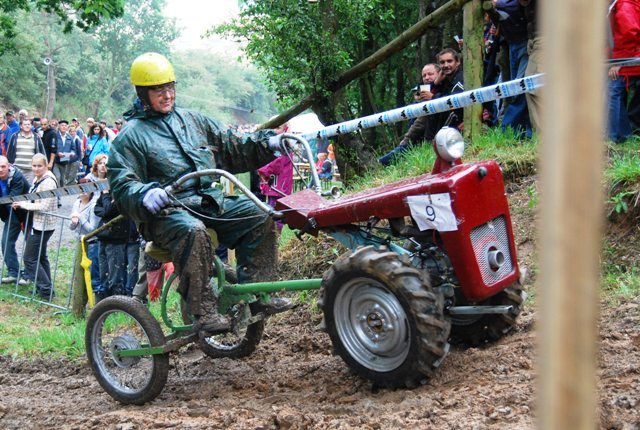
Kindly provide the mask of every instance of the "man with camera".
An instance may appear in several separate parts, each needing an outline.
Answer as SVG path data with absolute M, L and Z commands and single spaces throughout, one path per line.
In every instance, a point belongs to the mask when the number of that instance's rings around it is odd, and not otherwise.
M 435 81 L 440 72 L 440 66 L 435 63 L 428 63 L 422 68 L 421 75 L 422 79 L 420 84 L 412 88 L 414 100 L 417 103 L 431 100 L 437 93 L 437 88 L 435 85 Z M 383 156 L 378 159 L 379 163 L 385 166 L 390 165 L 396 157 L 407 151 L 410 147 L 412 142 L 408 141 L 402 141 L 399 145 Z M 411 127 L 416 120 L 411 120 L 409 123 Z
M 463 119 L 463 109 L 455 109 L 457 110 L 418 117 L 413 123 L 397 147 L 378 161 L 385 165 L 389 164 L 394 157 L 408 149 L 411 145 L 424 140 L 430 141 L 434 139 L 437 132 L 445 125 L 461 128 Z M 432 98 L 436 98 L 464 92 L 463 75 L 459 53 L 450 48 L 446 48 L 438 53 L 436 57 L 439 65 L 439 71 L 431 87 Z

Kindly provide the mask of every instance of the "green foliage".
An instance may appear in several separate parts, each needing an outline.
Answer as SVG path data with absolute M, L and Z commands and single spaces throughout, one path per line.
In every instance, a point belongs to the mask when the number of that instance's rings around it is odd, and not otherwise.
M 247 42 L 244 49 L 247 55 L 263 72 L 271 88 L 276 94 L 281 107 L 288 107 L 313 92 L 327 96 L 313 108 L 325 123 L 359 117 L 405 104 L 411 101 L 409 90 L 418 80 L 422 62 L 419 58 L 416 44 L 394 55 L 378 66 L 374 72 L 368 73 L 335 94 L 330 91 L 341 73 L 368 57 L 419 20 L 419 9 L 413 2 L 392 2 L 381 0 L 336 0 L 311 3 L 306 0 L 287 0 L 257 1 L 243 1 L 240 17 L 211 31 Z M 399 127 L 391 127 L 378 131 L 365 131 L 361 136 L 365 141 L 361 149 L 349 148 L 340 155 L 345 163 L 358 168 L 370 158 L 370 152 L 383 151 L 390 148 L 397 140 Z
M 332 16 L 336 18 L 328 25 L 318 6 L 302 0 L 248 1 L 242 9 L 240 16 L 228 24 L 217 27 L 216 32 L 236 38 L 247 40 L 245 51 L 250 58 L 266 72 L 266 76 L 281 101 L 291 103 L 313 90 L 321 90 L 321 83 L 336 77 L 340 71 L 352 65 L 353 41 L 363 39 L 365 13 L 356 14 L 362 8 L 357 4 L 362 2 L 338 1 L 332 2 L 334 9 Z M 351 3 L 353 8 L 347 7 L 347 3 Z
M 626 200 L 629 197 L 635 194 L 634 192 L 627 191 L 625 192 L 621 192 L 614 195 L 610 198 L 610 201 L 613 205 L 613 211 L 619 214 L 628 212 L 628 204 Z
M 281 247 L 285 246 L 290 240 L 296 239 L 295 232 L 295 231 L 290 229 L 289 227 L 285 225 L 280 233 L 279 242 L 278 246 Z
M 51 13 L 21 13 L 17 15 L 18 34 L 15 39 L 16 51 L 3 57 L 3 67 L 0 71 L 0 78 L 5 85 L 4 101 L 10 105 L 25 108 L 42 116 L 51 114 L 57 118 L 76 116 L 118 117 L 132 101 L 133 92 L 128 80 L 128 69 L 134 57 L 147 50 L 154 50 L 167 53 L 168 44 L 177 37 L 178 33 L 173 22 L 167 19 L 159 12 L 164 6 L 164 0 L 133 0 L 128 2 L 124 16 L 108 21 L 87 33 L 66 34 L 64 28 Z M 52 60 L 50 70 L 53 76 L 52 86 L 47 84 L 48 67 L 42 62 L 46 56 Z M 120 12 L 109 16 L 122 16 Z
M 57 311 L 28 301 L 19 301 L 12 297 L 4 287 L 0 292 L 0 355 L 8 354 L 29 357 L 33 357 L 45 355 L 56 357 L 76 358 L 84 354 L 84 336 L 85 320 L 77 319 L 70 314 L 61 314 Z
M 606 294 L 615 298 L 632 298 L 638 296 L 640 293 L 640 273 L 636 267 L 631 267 L 630 270 L 624 270 L 617 266 L 612 266 L 603 275 L 602 283 L 603 289 Z
M 622 214 L 630 211 L 630 205 L 637 206 L 640 201 L 640 159 L 639 155 L 640 145 L 640 139 L 636 137 L 619 144 L 610 144 L 609 148 L 609 153 L 608 164 L 604 174 L 604 178 L 609 186 L 609 194 L 610 214 L 615 213 Z
M 534 173 L 537 163 L 537 155 L 538 137 L 535 136 L 531 139 L 520 139 L 512 129 L 508 128 L 504 131 L 497 127 L 488 129 L 479 136 L 469 143 L 465 155 L 465 159 L 470 160 L 478 160 L 495 159 L 502 165 L 505 177 L 509 178 L 513 177 L 529 175 Z
M 620 154 L 614 154 L 610 160 L 609 166 L 605 173 L 605 177 L 613 187 L 628 184 L 636 183 L 640 177 L 640 159 L 637 154 L 629 154 L 624 153 Z
M 39 0 L 34 2 L 26 0 L 0 0 L 0 56 L 15 49 L 14 41 L 17 35 L 21 33 L 18 23 L 20 13 L 29 14 L 35 11 L 42 12 L 52 16 L 56 16 L 60 26 L 65 33 L 70 33 L 74 26 L 86 31 L 97 26 L 101 21 L 116 17 L 122 16 L 124 9 L 124 0 Z
M 535 184 L 531 184 L 527 189 L 527 193 L 529 197 L 528 208 L 533 209 L 538 206 L 539 198 L 538 193 Z
M 426 143 L 414 147 L 402 155 L 390 166 L 384 167 L 380 165 L 368 171 L 367 173 L 351 182 L 348 190 L 355 191 L 374 187 L 397 181 L 409 177 L 418 176 L 430 172 L 433 166 L 435 159 L 435 153 L 432 145 Z
M 265 120 L 274 113 L 274 99 L 254 67 L 229 58 L 203 54 L 197 51 L 176 52 L 171 58 L 175 67 L 178 81 L 177 104 L 201 111 L 215 118 L 228 123 L 236 123 L 235 117 L 244 118 L 249 122 L 258 123 Z
M 511 130 L 503 131 L 496 128 L 488 130 L 472 142 L 467 142 L 463 161 L 477 161 L 491 159 L 498 161 L 501 165 L 506 175 L 510 174 L 531 174 L 535 167 L 537 154 L 537 139 L 520 141 Z M 360 177 L 353 180 L 349 187 L 351 191 L 364 189 L 385 184 L 406 178 L 428 173 L 432 170 L 435 154 L 432 144 L 425 143 L 414 147 L 396 160 L 392 165 L 385 167 L 378 165 Z
M 65 34 L 62 26 L 54 15 L 43 12 L 32 13 L 16 12 L 18 31 L 14 41 L 16 50 L 3 56 L 3 66 L 0 70 L 0 80 L 3 84 L 2 106 L 16 109 L 25 108 L 33 116 L 47 116 L 46 107 L 56 118 L 86 117 L 90 116 L 111 121 L 130 108 L 136 93 L 129 82 L 129 67 L 134 58 L 143 52 L 154 51 L 168 55 L 178 74 L 178 102 L 181 106 L 198 110 L 226 122 L 245 120 L 249 122 L 261 122 L 274 113 L 273 96 L 265 87 L 255 68 L 232 59 L 200 52 L 170 52 L 169 45 L 180 35 L 175 22 L 161 14 L 165 0 L 131 0 L 126 3 L 125 13 L 119 18 L 108 20 L 90 31 Z M 54 86 L 47 88 L 47 66 L 42 62 L 46 56 L 53 60 L 51 68 L 54 75 Z

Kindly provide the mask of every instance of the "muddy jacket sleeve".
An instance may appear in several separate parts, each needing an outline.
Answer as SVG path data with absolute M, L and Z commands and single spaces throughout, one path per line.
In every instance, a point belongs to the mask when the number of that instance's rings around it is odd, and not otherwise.
M 239 134 L 210 118 L 206 118 L 208 133 L 208 140 L 213 149 L 218 167 L 233 173 L 239 173 L 256 170 L 275 159 L 273 152 L 269 149 L 267 144 L 269 137 L 275 135 L 274 130 L 263 130 L 253 133 L 249 133 Z
M 150 219 L 153 215 L 141 204 L 145 193 L 151 189 L 162 186 L 157 182 L 147 182 L 146 174 L 147 170 L 147 161 L 144 153 L 134 140 L 122 135 L 122 139 L 116 138 L 109 153 L 107 177 L 109 181 L 111 192 L 121 212 L 135 221 L 142 222 Z

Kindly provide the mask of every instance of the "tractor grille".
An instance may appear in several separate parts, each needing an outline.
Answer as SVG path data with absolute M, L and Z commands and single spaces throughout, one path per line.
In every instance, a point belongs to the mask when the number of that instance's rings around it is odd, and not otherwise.
M 485 285 L 489 286 L 494 284 L 512 272 L 513 266 L 509 243 L 510 244 L 504 216 L 500 216 L 488 222 L 475 228 L 471 232 L 471 239 L 477 262 Z M 496 269 L 492 268 L 489 263 L 489 252 L 493 250 L 501 251 L 504 255 L 504 262 L 500 268 Z

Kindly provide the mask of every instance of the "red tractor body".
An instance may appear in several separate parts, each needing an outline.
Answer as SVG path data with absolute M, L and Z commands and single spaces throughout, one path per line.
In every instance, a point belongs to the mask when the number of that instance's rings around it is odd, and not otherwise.
M 457 230 L 437 232 L 453 267 L 466 300 L 479 301 L 490 297 L 519 280 L 519 272 L 508 204 L 501 169 L 495 161 L 482 162 L 456 165 L 444 172 L 427 174 L 374 188 L 334 201 L 327 201 L 308 189 L 279 200 L 277 210 L 284 211 L 286 223 L 292 228 L 315 234 L 320 230 L 364 222 L 374 218 L 391 220 L 411 216 L 407 196 L 450 194 L 451 206 L 457 225 Z M 503 264 L 492 266 L 490 253 L 498 251 L 501 255 Z

